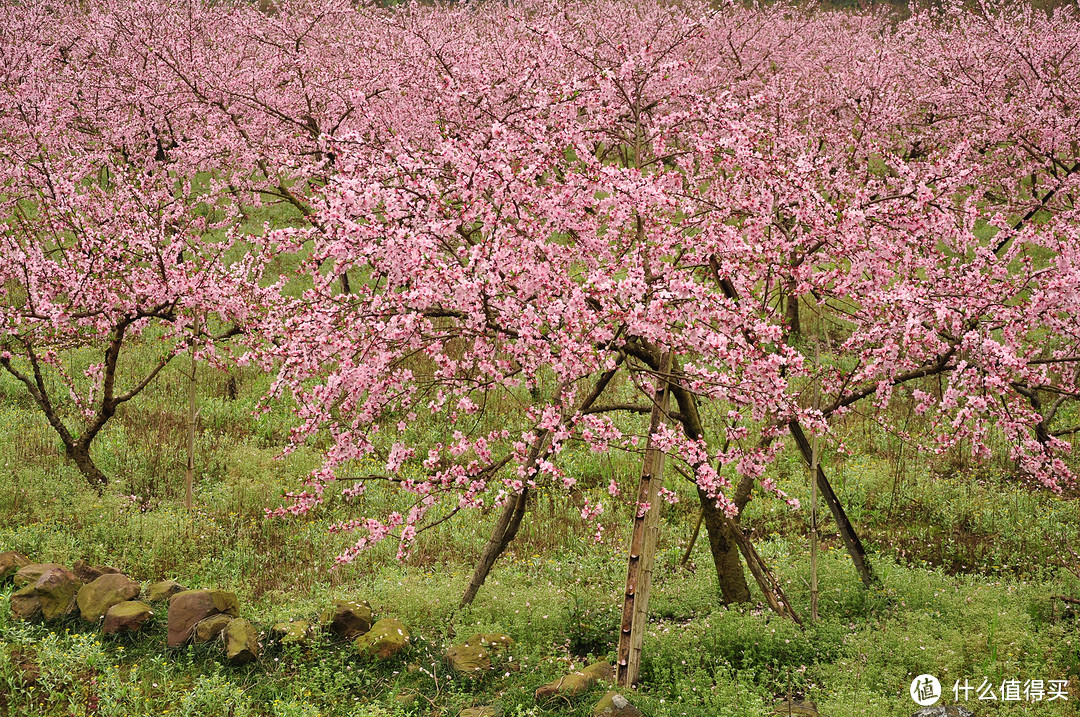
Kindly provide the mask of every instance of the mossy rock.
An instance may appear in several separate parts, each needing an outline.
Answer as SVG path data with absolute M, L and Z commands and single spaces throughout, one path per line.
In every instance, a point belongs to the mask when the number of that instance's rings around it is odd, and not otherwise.
M 292 644 L 303 645 L 310 644 L 315 634 L 316 628 L 310 621 L 304 620 L 297 620 L 297 621 L 277 623 L 271 629 L 272 633 L 282 645 L 288 645 Z
M 332 632 L 341 637 L 350 639 L 366 633 L 372 628 L 373 620 L 372 610 L 367 601 L 357 601 L 335 600 L 332 605 L 321 613 L 319 622 L 327 627 Z
M 509 650 L 516 642 L 509 635 L 502 633 L 477 633 L 470 637 L 465 644 L 472 645 L 477 645 L 488 648 L 493 653 L 498 654 Z
M 222 632 L 225 647 L 226 657 L 231 665 L 241 665 L 255 661 L 259 655 L 258 632 L 250 622 L 242 618 L 231 620 Z
M 458 714 L 458 717 L 497 717 L 501 713 L 496 707 L 490 706 L 481 706 L 461 710 Z
M 14 576 L 14 574 L 22 568 L 32 564 L 28 557 L 16 551 L 5 551 L 0 553 L 0 585 Z
M 123 572 L 114 567 L 105 565 L 90 565 L 84 560 L 79 559 L 72 564 L 72 571 L 83 583 L 88 584 L 107 574 L 118 574 Z
M 492 667 L 489 649 L 480 645 L 470 645 L 466 643 L 448 648 L 445 656 L 448 664 L 454 671 L 460 674 L 476 674 L 489 671 Z
M 778 715 L 797 717 L 819 717 L 816 703 L 808 700 L 782 700 L 774 706 L 773 712 Z
M 41 615 L 41 604 L 39 599 L 33 586 L 28 586 L 18 590 L 12 594 L 9 601 L 11 611 L 14 617 L 24 620 L 30 620 Z
M 136 632 L 154 615 L 150 605 L 140 601 L 125 601 L 112 606 L 105 614 L 102 629 L 103 634 L 114 634 L 122 632 Z
M 52 619 L 65 616 L 76 610 L 76 597 L 83 584 L 71 571 L 62 566 L 58 566 L 43 573 L 33 585 L 41 606 L 41 614 L 46 619 Z
M 614 691 L 608 691 L 593 708 L 591 712 L 591 717 L 642 717 L 642 712 L 632 704 L 625 697 Z
M 82 618 L 89 622 L 97 622 L 108 612 L 111 607 L 120 603 L 134 600 L 141 592 L 140 584 L 119 573 L 103 574 L 91 583 L 82 586 L 78 592 L 77 602 Z
M 146 598 L 150 603 L 158 602 L 170 599 L 174 595 L 187 591 L 187 588 L 173 580 L 164 580 L 153 583 L 147 590 Z
M 557 696 L 572 697 L 578 696 L 586 692 L 595 684 L 600 681 L 610 681 L 614 675 L 613 669 L 609 663 L 602 661 L 588 666 L 581 670 L 569 674 L 557 680 L 548 683 L 540 687 L 535 691 L 534 696 L 537 701 Z
M 405 626 L 399 620 L 392 618 L 383 618 L 374 624 L 368 632 L 356 638 L 354 644 L 358 653 L 363 656 L 378 659 L 388 659 L 408 645 L 409 639 L 409 634 Z
M 177 647 L 190 639 L 196 626 L 200 621 L 218 614 L 224 614 L 236 618 L 239 614 L 239 601 L 234 593 L 216 590 L 190 590 L 175 594 L 169 599 L 168 616 L 168 636 L 167 643 L 169 647 Z
M 192 642 L 195 644 L 202 644 L 210 641 L 218 637 L 233 618 L 232 616 L 224 613 L 221 613 L 211 616 L 200 621 L 195 625 L 192 636 Z
M 16 588 L 20 588 L 28 586 L 33 586 L 44 573 L 51 569 L 65 567 L 56 563 L 30 563 L 19 568 L 14 574 L 12 578 L 13 583 Z

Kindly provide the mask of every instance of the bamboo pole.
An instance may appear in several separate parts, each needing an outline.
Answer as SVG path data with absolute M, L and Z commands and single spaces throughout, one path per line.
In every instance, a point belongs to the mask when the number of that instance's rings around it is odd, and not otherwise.
M 819 541 L 818 528 L 818 487 L 819 453 L 818 438 L 815 434 L 813 440 L 810 472 L 811 494 L 810 536 L 811 560 L 810 602 L 811 608 L 811 620 L 815 622 L 819 619 L 818 608 L 819 591 L 818 586 L 818 545 Z
M 679 563 L 680 567 L 685 567 L 688 562 L 696 543 L 705 514 L 705 510 L 700 510 L 699 514 L 688 545 Z
M 666 419 L 669 400 L 669 384 L 667 378 L 671 372 L 672 355 L 669 351 L 662 356 L 660 373 L 656 381 L 653 409 L 651 413 L 649 435 L 642 466 L 637 495 L 638 508 L 634 521 L 628 561 L 628 567 L 616 671 L 617 683 L 622 686 L 632 686 L 637 682 L 640 673 L 641 655 L 647 616 L 648 601 L 659 529 L 660 506 L 658 498 L 662 482 L 664 453 L 656 447 L 652 437 Z
M 200 317 L 198 312 L 196 311 L 193 323 L 193 336 L 191 346 L 191 360 L 188 387 L 187 444 L 187 462 L 185 474 L 185 508 L 190 511 L 193 507 L 194 456 L 195 452 L 195 434 L 197 410 L 196 396 L 197 380 L 197 366 L 196 351 L 197 337 L 200 331 Z

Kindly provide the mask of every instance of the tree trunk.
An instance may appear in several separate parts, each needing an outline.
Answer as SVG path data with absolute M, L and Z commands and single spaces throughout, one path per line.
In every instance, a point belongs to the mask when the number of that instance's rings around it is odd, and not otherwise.
M 722 511 L 716 507 L 715 501 L 708 498 L 703 490 L 698 491 L 714 564 L 718 579 L 723 604 L 733 604 L 750 602 L 751 596 L 741 561 L 738 546 Z
M 725 604 L 750 602 L 750 592 L 740 560 L 739 549 L 727 526 L 724 514 L 704 492 L 699 490 L 699 497 L 714 564 L 717 574 L 722 599 Z M 686 436 L 694 441 L 705 434 L 695 396 L 677 381 L 671 384 L 671 393 L 679 408 L 679 421 Z M 673 364 L 672 373 L 679 373 L 679 365 Z
M 792 288 L 785 298 L 785 312 L 784 321 L 787 331 L 785 339 L 786 343 L 790 345 L 796 341 L 801 335 L 801 326 L 799 306 L 799 298 Z
M 87 479 L 91 486 L 100 493 L 108 485 L 108 479 L 96 465 L 91 458 L 88 447 L 78 443 L 65 446 L 66 454 L 76 465 L 80 471 Z

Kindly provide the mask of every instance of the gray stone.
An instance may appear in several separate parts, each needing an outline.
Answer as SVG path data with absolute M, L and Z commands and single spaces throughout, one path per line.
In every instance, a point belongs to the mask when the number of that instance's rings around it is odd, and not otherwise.
M 966 707 L 954 705 L 936 705 L 934 706 L 924 707 L 913 713 L 912 717 L 974 717 L 974 713 Z
M 153 614 L 151 607 L 145 603 L 138 601 L 125 601 L 112 606 L 105 614 L 102 630 L 103 634 L 114 634 L 122 632 L 133 632 L 139 630 L 142 626 Z
M 259 654 L 258 633 L 254 626 L 242 617 L 230 621 L 222 633 L 225 644 L 226 657 L 231 665 L 242 665 L 256 660 Z

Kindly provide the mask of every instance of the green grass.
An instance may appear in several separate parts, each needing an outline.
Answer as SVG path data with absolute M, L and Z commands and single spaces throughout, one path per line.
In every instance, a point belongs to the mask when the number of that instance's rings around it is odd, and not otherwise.
M 0 376 L 0 548 L 20 550 L 38 561 L 109 563 L 142 582 L 173 577 L 192 587 L 220 587 L 238 592 L 244 615 L 264 631 L 280 620 L 314 617 L 334 597 L 368 599 L 379 616 L 397 616 L 410 627 L 414 640 L 405 652 L 382 665 L 362 662 L 349 647 L 324 638 L 311 647 L 282 649 L 267 639 L 261 661 L 245 668 L 228 668 L 214 645 L 166 651 L 163 613 L 136 637 L 109 638 L 77 619 L 46 625 L 12 620 L 5 590 L 0 598 L 0 715 L 232 715 L 239 716 L 454 715 L 464 707 L 498 703 L 508 715 L 587 715 L 603 689 L 573 701 L 536 704 L 535 688 L 594 657 L 613 658 L 625 569 L 628 509 L 608 507 L 602 543 L 594 543 L 565 496 L 539 493 L 520 534 L 468 611 L 455 608 L 494 516 L 465 516 L 424 535 L 408 562 L 397 564 L 388 548 L 374 549 L 349 566 L 332 570 L 332 559 L 350 540 L 326 529 L 357 509 L 338 500 L 299 520 L 263 517 L 321 461 L 317 443 L 280 458 L 291 423 L 287 404 L 256 412 L 269 378 L 247 369 L 233 375 L 202 368 L 195 511 L 182 508 L 184 377 L 175 365 L 104 429 L 94 455 L 115 485 L 99 496 L 65 460 L 50 429 L 10 379 Z M 687 487 L 671 483 L 685 498 L 664 515 L 641 684 L 631 698 L 647 715 L 766 715 L 786 694 L 816 700 L 824 716 L 909 715 L 915 708 L 906 692 L 914 675 L 937 674 L 950 693 L 954 679 L 1070 679 L 1070 703 L 966 703 L 981 715 L 1069 715 L 1080 698 L 1080 641 L 1076 611 L 1052 595 L 1080 596 L 1076 565 L 1063 546 L 1076 544 L 1080 528 L 1075 502 L 1012 484 L 1006 463 L 967 466 L 956 453 L 933 459 L 905 454 L 891 436 L 860 423 L 843 427 L 856 455 L 825 455 L 825 465 L 870 550 L 883 586 L 865 591 L 826 519 L 820 572 L 821 620 L 802 631 L 758 605 L 722 608 L 704 537 L 685 569 L 678 564 L 697 515 Z M 745 520 L 763 557 L 777 573 L 800 615 L 809 615 L 807 514 L 762 496 L 751 503 Z M 505 631 L 517 641 L 510 660 L 479 680 L 452 676 L 441 659 L 446 647 L 479 631 Z M 629 489 L 638 473 L 633 461 L 582 454 L 567 463 L 587 491 L 599 495 L 612 475 Z M 793 451 L 772 469 L 783 488 L 809 505 L 805 475 Z M 374 487 L 362 498 L 371 512 L 395 505 L 398 497 Z M 126 360 L 150 360 L 137 345 Z

